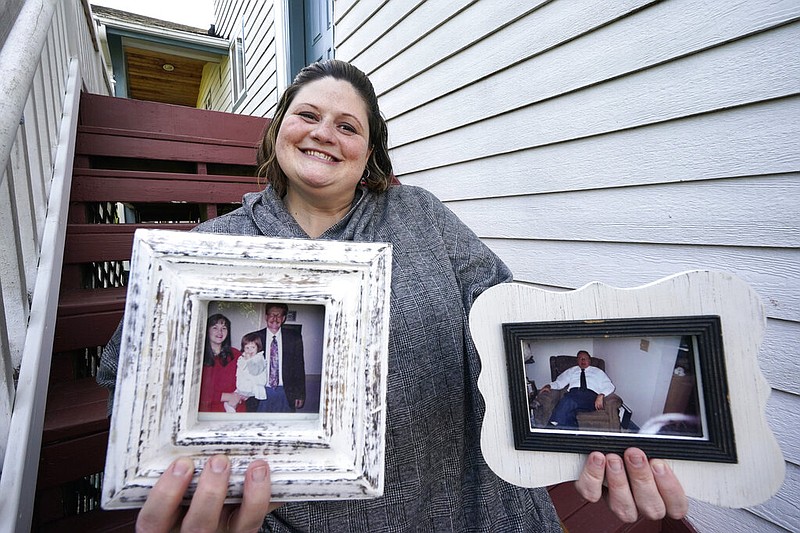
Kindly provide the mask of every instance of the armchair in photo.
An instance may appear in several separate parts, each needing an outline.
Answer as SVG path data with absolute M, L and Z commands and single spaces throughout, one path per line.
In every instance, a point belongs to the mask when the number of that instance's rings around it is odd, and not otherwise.
M 619 411 L 624 401 L 615 393 L 605 396 L 603 410 L 587 411 L 577 413 L 578 430 L 620 431 L 620 418 Z M 558 390 L 552 389 L 539 392 L 532 404 L 532 422 L 534 427 L 543 428 L 548 427 L 548 421 L 555 407 L 567 391 L 567 388 Z M 555 381 L 564 371 L 576 365 L 575 355 L 558 355 L 550 357 L 551 380 Z M 605 371 L 605 359 L 592 356 L 590 365 Z

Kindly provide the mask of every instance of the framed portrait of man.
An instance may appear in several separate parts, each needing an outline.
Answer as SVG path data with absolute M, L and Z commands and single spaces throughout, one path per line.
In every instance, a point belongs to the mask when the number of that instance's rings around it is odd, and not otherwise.
M 781 451 L 764 415 L 769 388 L 758 365 L 759 348 L 764 329 L 764 308 L 756 292 L 742 280 L 727 272 L 697 270 L 679 273 L 638 287 L 618 288 L 595 281 L 573 291 L 555 291 L 519 283 L 501 284 L 488 289 L 478 297 L 470 312 L 470 328 L 482 362 L 478 386 L 487 406 L 481 433 L 481 447 L 488 465 L 502 478 L 519 486 L 538 487 L 577 479 L 590 452 L 623 453 L 626 448 L 637 447 L 669 464 L 689 496 L 717 505 L 743 507 L 759 504 L 775 494 L 781 485 L 785 468 Z

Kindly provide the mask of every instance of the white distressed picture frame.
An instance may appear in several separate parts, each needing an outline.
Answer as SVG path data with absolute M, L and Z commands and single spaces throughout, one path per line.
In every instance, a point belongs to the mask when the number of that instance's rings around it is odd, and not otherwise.
M 479 389 L 487 404 L 481 435 L 482 452 L 491 469 L 506 481 L 523 487 L 538 487 L 578 479 L 585 462 L 587 453 L 523 450 L 515 448 L 512 418 L 512 406 L 503 335 L 503 324 L 563 321 L 592 323 L 619 319 L 708 316 L 719 317 L 725 362 L 725 371 L 736 451 L 736 462 L 730 464 L 680 459 L 665 459 L 681 482 L 688 496 L 720 506 L 741 508 L 761 504 L 777 492 L 784 479 L 785 465 L 780 448 L 766 420 L 765 411 L 770 388 L 758 365 L 758 351 L 765 327 L 764 310 L 757 293 L 742 280 L 729 273 L 709 271 L 688 271 L 640 287 L 619 288 L 595 282 L 573 291 L 551 291 L 516 283 L 496 285 L 478 296 L 470 312 L 471 333 L 481 358 L 482 370 L 478 380 Z M 597 450 L 603 451 L 603 436 L 597 436 Z
M 186 498 L 190 498 L 200 471 L 209 457 L 222 453 L 231 458 L 231 479 L 226 503 L 240 502 L 245 470 L 254 459 L 266 459 L 271 466 L 272 501 L 353 499 L 377 497 L 383 494 L 386 410 L 386 388 L 391 270 L 391 245 L 387 243 L 364 243 L 224 235 L 139 229 L 135 235 L 101 506 L 107 509 L 140 508 L 155 482 L 175 458 L 186 455 L 194 459 L 196 472 Z M 215 301 L 324 305 L 325 313 L 319 416 L 279 413 L 231 413 L 209 417 L 197 416 L 208 303 Z

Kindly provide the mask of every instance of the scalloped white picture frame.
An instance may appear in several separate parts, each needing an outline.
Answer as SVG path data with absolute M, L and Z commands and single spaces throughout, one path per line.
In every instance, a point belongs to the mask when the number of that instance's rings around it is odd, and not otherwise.
M 728 464 L 698 460 L 665 459 L 679 478 L 688 496 L 720 506 L 741 508 L 763 503 L 777 492 L 784 479 L 785 465 L 781 450 L 766 420 L 765 411 L 770 388 L 758 365 L 758 351 L 765 329 L 765 315 L 758 294 L 742 280 L 729 273 L 709 271 L 688 271 L 635 288 L 618 288 L 596 282 L 573 291 L 555 292 L 517 283 L 501 284 L 487 290 L 478 297 L 470 312 L 470 328 L 483 366 L 477 383 L 487 405 L 481 436 L 482 451 L 489 466 L 504 480 L 519 486 L 538 487 L 577 479 L 586 459 L 586 453 L 522 450 L 515 447 L 512 416 L 513 405 L 503 337 L 503 324 L 584 321 L 592 324 L 609 320 L 672 317 L 719 316 L 724 356 L 724 375 L 730 395 L 728 399 L 736 450 L 736 462 Z M 597 438 L 597 450 L 602 451 L 602 437 Z

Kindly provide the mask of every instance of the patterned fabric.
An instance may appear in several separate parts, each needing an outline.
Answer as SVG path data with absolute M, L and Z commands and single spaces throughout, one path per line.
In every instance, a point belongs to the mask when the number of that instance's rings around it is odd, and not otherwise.
M 396 186 L 381 194 L 359 189 L 349 214 L 319 237 L 323 239 L 393 243 L 390 318 L 385 487 L 382 498 L 347 501 L 292 502 L 267 515 L 262 531 L 381 532 L 514 531 L 537 532 L 562 532 L 547 490 L 517 488 L 498 478 L 487 466 L 480 452 L 480 430 L 485 406 L 476 386 L 481 363 L 468 332 L 468 312 L 474 299 L 486 288 L 511 279 L 511 272 L 456 216 L 426 190 L 408 186 Z M 269 186 L 264 192 L 245 195 L 241 209 L 199 225 L 199 231 L 292 238 L 308 238 Z M 105 375 L 117 362 L 104 359 Z
M 269 375 L 268 386 L 273 388 L 278 386 L 279 382 L 278 363 L 278 349 L 277 338 L 273 333 L 270 347 L 269 370 Z

